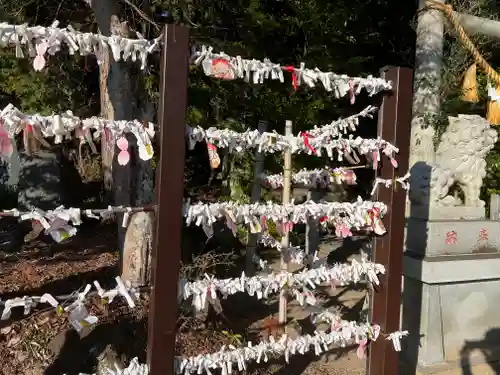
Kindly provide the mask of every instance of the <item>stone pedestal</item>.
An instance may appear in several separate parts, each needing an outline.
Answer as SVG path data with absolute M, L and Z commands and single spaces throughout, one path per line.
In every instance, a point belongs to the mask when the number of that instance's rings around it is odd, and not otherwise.
M 485 211 L 484 207 L 470 206 L 439 206 L 430 208 L 424 205 L 413 205 L 410 209 L 412 218 L 418 218 L 428 220 L 485 220 Z
M 410 332 L 410 336 L 405 340 L 402 355 L 405 363 L 417 363 L 419 367 L 428 367 L 448 362 L 460 363 L 465 360 L 473 363 L 500 360 L 500 334 L 496 333 L 500 325 L 500 315 L 497 308 L 497 302 L 500 298 L 500 255 L 496 254 L 470 255 L 435 257 L 427 259 L 416 259 L 406 255 L 404 266 L 403 321 L 401 325 Z M 497 336 L 496 340 L 489 340 L 492 335 Z
M 407 244 L 404 261 L 404 270 L 402 326 L 411 333 L 403 345 L 402 360 L 407 363 L 418 363 L 420 369 L 447 362 L 462 366 L 465 360 L 473 363 L 500 360 L 500 332 L 497 341 L 490 338 L 496 335 L 496 328 L 500 326 L 500 316 L 495 305 L 500 298 L 500 221 L 484 220 L 484 208 L 466 208 L 462 211 L 462 217 L 448 218 L 453 212 L 443 212 L 444 219 L 430 209 L 427 220 L 412 209 L 407 228 Z M 456 214 L 460 207 L 454 207 Z
M 407 246 L 406 251 L 417 255 L 429 257 L 447 255 L 453 255 L 477 253 L 495 253 L 500 251 L 500 223 L 496 221 L 484 220 L 427 220 L 409 217 L 408 221 Z

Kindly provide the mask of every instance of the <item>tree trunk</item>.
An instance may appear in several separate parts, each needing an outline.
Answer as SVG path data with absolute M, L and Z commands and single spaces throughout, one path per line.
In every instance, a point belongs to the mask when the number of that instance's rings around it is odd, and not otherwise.
M 442 12 L 438 10 L 422 10 L 419 14 L 418 18 L 415 63 L 413 109 L 413 115 L 411 131 L 410 154 L 410 168 L 417 162 L 433 163 L 435 158 L 434 141 L 434 122 L 440 111 L 441 99 L 440 95 L 443 60 L 444 20 Z M 420 0 L 420 10 L 426 6 L 425 0 Z
M 114 152 L 114 144 L 108 136 L 109 135 L 105 134 L 101 137 L 101 148 L 102 164 L 104 188 L 106 193 L 106 199 L 108 202 L 112 202 L 112 188 L 113 184 L 112 173 L 112 167 Z M 108 119 L 114 119 L 114 109 L 109 97 L 108 86 L 108 80 L 110 69 L 110 56 L 109 53 L 103 55 L 103 60 L 99 68 L 100 92 L 101 112 L 101 116 Z
M 128 133 L 129 149 L 131 160 L 126 166 L 119 166 L 116 159 L 116 140 L 103 134 L 101 147 L 105 188 L 109 198 L 113 199 L 116 205 L 132 206 L 151 203 L 153 199 L 153 173 L 151 161 L 143 162 L 138 156 L 135 138 Z M 148 107 L 146 111 L 140 111 L 137 99 L 141 94 L 138 74 L 133 75 L 134 63 L 121 61 L 116 62 L 109 51 L 105 56 L 100 68 L 101 112 L 102 117 L 114 120 L 122 120 L 145 119 L 152 122 L 154 110 Z M 148 282 L 150 273 L 150 262 L 152 242 L 152 216 L 147 213 L 137 213 L 130 218 L 127 228 L 122 227 L 123 215 L 117 215 L 118 229 L 118 246 L 121 255 L 120 270 L 122 278 L 136 284 L 144 284 Z M 91 0 L 90 5 L 94 12 L 99 29 L 103 35 L 117 34 L 129 38 L 127 25 L 119 22 L 119 8 L 117 0 Z M 109 355 L 105 351 L 99 358 L 99 367 L 109 367 L 110 365 L 106 359 Z M 106 349 L 116 358 L 114 347 Z M 123 368 L 123 361 L 115 359 L 119 366 Z
M 151 161 L 142 161 L 138 156 L 135 138 L 129 134 L 127 138 L 131 155 L 131 161 L 125 166 L 118 165 L 116 159 L 115 140 L 111 137 L 102 136 L 102 152 L 104 179 L 106 189 L 116 205 L 132 206 L 152 203 L 153 197 L 153 173 Z M 146 109 L 140 109 L 138 99 L 143 93 L 139 80 L 140 74 L 133 74 L 134 64 L 129 61 L 114 61 L 110 52 L 105 55 L 100 68 L 101 115 L 106 118 L 116 120 L 124 120 L 143 119 L 153 121 L 154 110 L 149 102 Z M 136 284 L 147 283 L 151 243 L 152 216 L 148 214 L 140 213 L 137 218 L 130 218 L 128 228 L 122 228 L 122 214 L 118 218 L 118 245 L 121 256 L 121 273 L 124 278 Z M 100 30 L 103 35 L 119 35 L 123 37 L 130 37 L 126 23 L 121 23 L 119 17 L 119 7 L 116 0 L 92 0 L 91 4 Z

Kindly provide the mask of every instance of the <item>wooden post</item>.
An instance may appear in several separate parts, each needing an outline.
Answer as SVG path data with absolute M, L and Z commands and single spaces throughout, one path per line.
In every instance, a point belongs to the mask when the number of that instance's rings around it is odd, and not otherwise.
M 370 321 L 381 326 L 381 335 L 400 330 L 400 313 L 405 221 L 405 210 L 407 191 L 394 184 L 392 189 L 379 186 L 376 195 L 376 200 L 385 203 L 388 207 L 388 211 L 383 220 L 387 234 L 374 240 L 373 253 L 373 261 L 382 264 L 386 267 L 386 274 L 380 276 L 380 285 L 370 298 L 372 305 Z M 394 169 L 387 157 L 382 157 L 381 166 L 377 172 L 377 177 L 393 180 L 397 176 L 405 174 L 409 165 L 409 139 L 412 110 L 412 89 L 413 73 L 411 69 L 398 67 L 387 67 L 382 69 L 381 76 L 387 80 L 392 81 L 393 89 L 391 93 L 385 96 L 379 112 L 378 123 L 378 136 L 400 148 L 396 158 L 399 165 L 398 169 Z M 367 375 L 398 375 L 398 354 L 394 349 L 391 341 L 381 337 L 371 344 L 367 367 Z
M 305 237 L 305 253 L 308 258 L 308 265 L 310 266 L 312 265 L 314 256 L 311 253 L 311 243 L 310 239 L 311 231 L 311 224 L 312 218 L 307 218 L 306 220 Z M 312 188 L 310 188 L 307 193 L 307 201 L 311 200 L 313 195 L 312 192 Z
M 291 167 L 292 159 L 291 150 L 287 149 L 284 153 L 284 182 L 283 187 L 282 202 L 284 205 L 290 203 L 291 183 Z M 279 324 L 286 324 L 287 316 L 287 299 L 286 294 L 284 290 L 280 291 L 279 310 Z M 286 120 L 285 132 L 285 136 L 292 136 L 292 121 Z M 287 231 L 287 234 L 283 236 L 281 243 L 283 249 L 287 249 L 289 246 L 289 234 Z M 282 253 L 281 258 L 281 270 L 288 270 L 288 265 L 287 260 Z
M 166 25 L 164 31 L 164 42 L 162 54 L 161 85 L 160 91 L 161 95 L 159 112 L 160 134 L 160 145 L 159 162 L 156 172 L 156 218 L 152 260 L 152 287 L 148 326 L 148 353 L 149 375 L 174 374 L 175 336 L 178 308 L 178 285 L 181 254 L 181 241 L 185 147 L 185 130 L 186 120 L 189 53 L 189 28 L 177 25 Z
M 261 176 L 264 171 L 264 167 L 265 153 L 256 151 L 255 158 L 254 178 L 251 195 L 251 202 L 254 203 L 259 201 L 261 197 Z M 248 237 L 246 253 L 246 274 L 250 276 L 254 275 L 255 271 L 254 258 L 256 251 L 258 235 L 256 234 L 249 234 Z M 268 123 L 265 121 L 259 121 L 258 130 L 261 134 L 267 130 Z

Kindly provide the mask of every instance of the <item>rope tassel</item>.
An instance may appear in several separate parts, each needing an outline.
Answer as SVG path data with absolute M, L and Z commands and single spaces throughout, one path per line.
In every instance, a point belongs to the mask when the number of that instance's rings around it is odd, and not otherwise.
M 489 102 L 487 108 L 487 119 L 491 125 L 500 125 L 500 85 L 495 88 L 489 86 L 488 89 Z
M 463 83 L 463 88 L 462 86 L 463 91 L 462 100 L 468 102 L 475 103 L 479 101 L 478 89 L 477 84 L 477 68 L 476 64 L 472 64 L 466 71 Z
M 485 59 L 466 33 L 464 28 L 455 14 L 451 5 L 438 2 L 434 0 L 428 0 L 427 4 L 430 9 L 434 9 L 442 11 L 450 21 L 457 33 L 460 40 L 464 46 L 472 55 L 476 64 L 485 72 L 488 77 L 496 86 L 500 87 L 500 75 L 495 70 Z M 489 122 L 493 125 L 500 125 L 500 110 L 498 102 L 492 100 L 488 105 L 488 112 L 487 117 Z M 466 79 L 471 78 L 470 82 L 464 82 L 464 90 L 466 85 L 473 89 L 474 79 L 473 79 L 475 67 L 470 67 L 466 74 Z M 497 98 L 500 90 L 491 89 L 490 99 Z M 474 91 L 472 91 L 469 96 L 470 98 L 474 99 Z M 464 101 L 467 95 L 465 92 L 464 97 Z

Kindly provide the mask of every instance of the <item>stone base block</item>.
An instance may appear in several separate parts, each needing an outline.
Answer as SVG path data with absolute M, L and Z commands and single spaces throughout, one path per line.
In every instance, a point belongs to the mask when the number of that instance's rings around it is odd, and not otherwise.
M 481 362 L 492 362 L 500 360 L 500 317 L 497 306 L 500 299 L 500 254 L 472 254 L 464 256 L 448 256 L 417 259 L 405 255 L 404 264 L 404 273 L 402 327 L 411 333 L 403 343 L 402 360 L 407 363 L 415 363 L 424 368 L 447 362 L 454 362 L 462 368 Z
M 407 236 L 407 251 L 425 256 L 455 255 L 477 253 L 495 253 L 500 252 L 500 222 L 487 220 L 426 220 L 408 217 Z
M 408 211 L 411 216 L 416 218 L 432 220 L 484 220 L 486 212 L 484 207 L 470 206 L 437 206 L 413 205 L 409 203 Z

